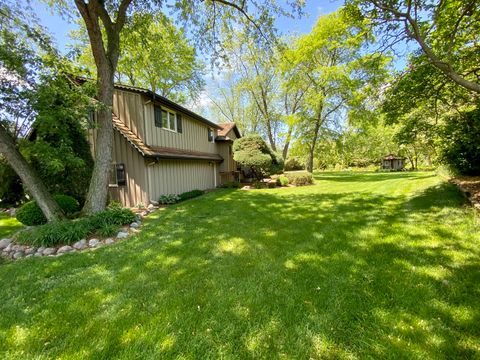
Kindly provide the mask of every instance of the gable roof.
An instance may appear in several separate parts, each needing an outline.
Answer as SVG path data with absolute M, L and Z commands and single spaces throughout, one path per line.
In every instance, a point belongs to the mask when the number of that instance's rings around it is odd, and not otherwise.
M 137 93 L 142 94 L 150 98 L 154 101 L 157 101 L 166 106 L 172 109 L 186 114 L 191 117 L 216 129 L 220 129 L 220 126 L 186 108 L 152 91 L 147 89 L 130 86 L 119 84 L 115 84 L 113 88 L 120 90 L 133 92 Z
M 385 160 L 402 160 L 406 158 L 402 157 L 392 154 L 390 154 L 386 156 L 382 159 Z
M 122 120 L 112 113 L 112 122 L 115 129 L 134 147 L 145 157 L 160 159 L 175 159 L 196 160 L 200 160 L 223 161 L 223 158 L 218 154 L 207 153 L 195 151 L 184 150 L 165 147 L 155 147 L 146 145 L 143 141 L 128 128 Z
M 242 137 L 241 136 L 240 131 L 239 132 L 238 128 L 234 122 L 228 122 L 230 123 L 226 123 L 218 124 L 219 128 L 218 135 L 216 139 L 221 141 L 224 140 L 232 140 L 227 135 L 232 129 L 237 137 L 238 138 Z

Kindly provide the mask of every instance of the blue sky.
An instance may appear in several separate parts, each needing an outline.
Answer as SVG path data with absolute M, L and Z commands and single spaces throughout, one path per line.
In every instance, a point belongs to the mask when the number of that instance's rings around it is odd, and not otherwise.
M 334 11 L 342 4 L 342 0 L 330 0 L 310 1 L 306 0 L 305 9 L 306 16 L 294 19 L 282 17 L 277 20 L 277 26 L 283 34 L 292 33 L 300 34 L 309 32 L 320 15 L 329 13 Z M 74 24 L 69 22 L 53 12 L 44 3 L 37 0 L 32 5 L 40 21 L 49 31 L 54 37 L 58 48 L 64 53 L 67 49 L 67 45 L 72 42 L 68 37 L 69 31 L 75 28 Z

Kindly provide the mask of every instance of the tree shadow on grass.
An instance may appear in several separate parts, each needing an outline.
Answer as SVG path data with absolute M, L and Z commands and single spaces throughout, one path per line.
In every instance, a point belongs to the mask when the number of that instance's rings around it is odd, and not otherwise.
M 317 173 L 314 173 L 315 180 L 320 181 L 324 180 L 338 182 L 377 182 L 390 181 L 402 179 L 414 180 L 421 179 L 429 178 L 435 176 L 435 174 L 428 172 L 392 172 L 386 173 L 364 172 L 326 172 L 322 173 L 321 172 Z
M 474 234 L 460 236 L 448 225 L 426 218 L 427 229 L 422 228 L 422 217 L 442 217 L 445 206 L 458 207 L 458 195 L 438 186 L 410 198 L 355 193 L 315 194 L 257 191 L 220 191 L 158 212 L 146 225 L 140 236 L 117 245 L 82 254 L 71 254 L 53 259 L 35 259 L 0 267 L 0 275 L 5 279 L 14 279 L 16 286 L 3 282 L 0 286 L 4 301 L 0 306 L 0 352 L 36 357 L 40 355 L 85 358 L 215 358 L 224 357 L 247 358 L 467 358 L 477 356 L 480 341 L 478 297 L 480 290 L 478 254 L 472 254 L 469 242 L 479 240 Z M 436 231 L 441 231 L 441 238 L 435 236 Z

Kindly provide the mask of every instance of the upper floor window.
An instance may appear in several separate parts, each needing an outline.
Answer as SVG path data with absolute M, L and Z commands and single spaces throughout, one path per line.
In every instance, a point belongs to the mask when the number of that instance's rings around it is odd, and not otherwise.
M 182 133 L 182 119 L 181 115 L 170 110 L 168 110 L 159 106 L 154 106 L 154 116 L 155 126 L 158 127 L 170 130 L 175 132 Z
M 208 141 L 210 142 L 214 142 L 214 133 L 213 129 L 209 128 L 208 129 Z

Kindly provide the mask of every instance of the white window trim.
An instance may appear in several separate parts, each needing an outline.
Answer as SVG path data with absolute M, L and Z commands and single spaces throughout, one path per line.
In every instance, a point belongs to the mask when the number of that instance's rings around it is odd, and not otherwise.
M 110 183 L 110 175 L 109 178 L 109 182 L 108 187 L 111 188 L 119 188 L 117 175 L 116 168 L 117 163 L 113 163 L 109 166 L 112 168 L 110 170 L 111 172 L 113 167 L 114 169 L 115 183 Z
M 178 135 L 177 118 L 177 112 L 163 106 L 160 106 L 161 110 L 166 111 L 167 113 L 167 118 L 169 122 L 170 120 L 170 115 L 171 113 L 174 114 L 174 128 L 176 129 L 171 129 L 170 127 L 166 127 L 162 126 L 163 131 L 164 130 L 166 130 L 170 132 L 177 133 Z M 163 126 L 163 118 L 162 120 L 162 124 Z
M 212 132 L 212 140 L 210 141 L 208 141 L 208 132 L 207 135 L 207 140 L 208 142 L 213 144 L 214 142 L 215 144 L 215 131 L 214 129 L 209 127 L 208 130 Z

